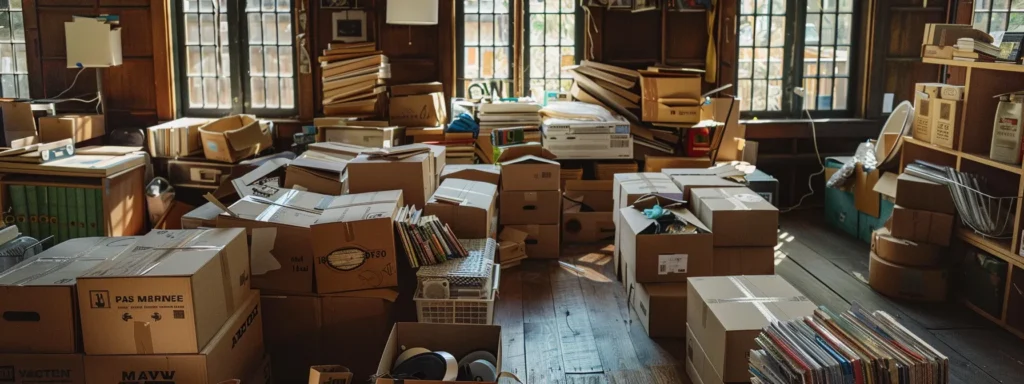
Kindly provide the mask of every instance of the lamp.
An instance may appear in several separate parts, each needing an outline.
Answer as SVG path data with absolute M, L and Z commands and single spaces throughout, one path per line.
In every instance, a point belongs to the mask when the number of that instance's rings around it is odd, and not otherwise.
M 105 117 L 106 111 L 103 94 L 103 68 L 122 65 L 121 29 L 119 25 L 119 17 L 115 15 L 103 15 L 96 17 L 83 17 L 75 16 L 71 22 L 65 22 L 65 28 L 67 63 L 67 68 L 96 68 L 97 96 L 98 106 Z
M 386 23 L 397 25 L 438 25 L 438 16 L 439 0 L 388 0 L 386 11 Z

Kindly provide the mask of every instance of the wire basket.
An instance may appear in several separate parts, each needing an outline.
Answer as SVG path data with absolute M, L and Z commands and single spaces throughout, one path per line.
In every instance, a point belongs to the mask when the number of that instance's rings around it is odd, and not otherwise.
M 417 309 L 418 321 L 422 323 L 461 324 L 476 324 L 489 325 L 493 324 L 494 314 L 494 306 L 498 293 L 498 289 L 500 282 L 500 265 L 495 264 L 491 290 L 487 297 L 482 299 L 463 298 L 433 299 L 423 297 L 421 288 L 417 288 L 414 298 Z
M 960 182 L 950 180 L 947 184 L 962 222 L 977 233 L 985 237 L 1003 239 L 1012 237 L 1016 207 L 1019 200 L 1019 196 L 997 197 L 980 191 L 976 188 Z

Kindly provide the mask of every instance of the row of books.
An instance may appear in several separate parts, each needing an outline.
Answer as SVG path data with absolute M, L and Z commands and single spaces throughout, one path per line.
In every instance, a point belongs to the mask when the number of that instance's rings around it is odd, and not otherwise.
M 907 383 L 948 383 L 948 358 L 902 326 L 890 315 L 882 311 L 868 312 L 855 304 L 848 312 L 836 313 L 824 307 L 817 308 L 813 316 L 785 322 L 776 322 L 765 328 L 755 341 L 760 348 L 749 353 L 749 367 L 752 383 L 776 384 L 805 383 Z
M 5 209 L 4 219 L 6 223 L 14 223 L 22 234 L 39 239 L 44 239 L 53 235 L 54 241 L 47 244 L 56 244 L 73 238 L 96 236 L 104 236 L 106 227 L 104 220 L 103 197 L 99 188 L 77 187 L 62 187 L 38 185 L 8 184 L 8 205 Z
M 404 249 L 413 268 L 417 268 L 421 266 L 439 264 L 451 259 L 466 257 L 468 254 L 448 225 L 442 222 L 434 215 L 424 215 L 422 209 L 418 209 L 414 206 L 406 206 L 400 209 L 394 220 L 394 224 L 399 234 Z
M 387 98 L 385 80 L 391 77 L 389 61 L 382 51 L 376 50 L 375 42 L 361 42 L 357 43 L 331 43 L 319 58 L 321 66 L 324 115 L 331 116 L 368 117 L 383 115 L 387 102 Z

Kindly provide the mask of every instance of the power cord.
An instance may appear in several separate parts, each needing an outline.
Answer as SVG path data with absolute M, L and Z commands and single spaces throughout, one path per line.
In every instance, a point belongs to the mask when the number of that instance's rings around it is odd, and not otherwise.
M 799 199 L 797 204 L 791 207 L 780 210 L 780 213 L 787 213 L 801 206 L 802 202 L 808 197 L 814 194 L 813 182 L 812 181 L 815 176 L 824 174 L 826 167 L 822 160 L 818 146 L 818 142 L 816 134 L 816 129 L 813 118 L 806 107 L 801 107 L 807 116 L 812 130 L 812 135 L 813 145 L 816 157 L 821 167 L 820 170 L 808 176 L 808 182 L 809 192 L 805 194 Z M 802 102 L 806 97 L 806 92 L 802 87 L 798 87 L 793 90 L 796 95 L 800 96 Z

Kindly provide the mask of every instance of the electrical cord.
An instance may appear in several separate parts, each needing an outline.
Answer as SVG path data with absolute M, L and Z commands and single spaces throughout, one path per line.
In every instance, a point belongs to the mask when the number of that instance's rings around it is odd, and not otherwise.
M 815 155 L 821 167 L 818 171 L 808 176 L 808 182 L 809 192 L 803 195 L 794 206 L 780 210 L 780 213 L 787 213 L 801 206 L 802 202 L 808 197 L 814 195 L 813 178 L 818 175 L 824 174 L 826 168 L 824 163 L 822 160 L 818 146 L 818 142 L 816 134 L 816 127 L 812 117 L 808 109 L 803 108 L 803 110 L 807 116 L 812 130 L 812 138 Z M 803 96 L 798 90 L 797 94 L 803 98 Z
M 49 99 L 58 99 L 66 93 L 72 89 L 73 89 L 77 82 L 80 76 L 84 71 L 86 67 L 80 67 L 80 68 L 73 80 L 73 81 L 69 87 L 57 95 Z

